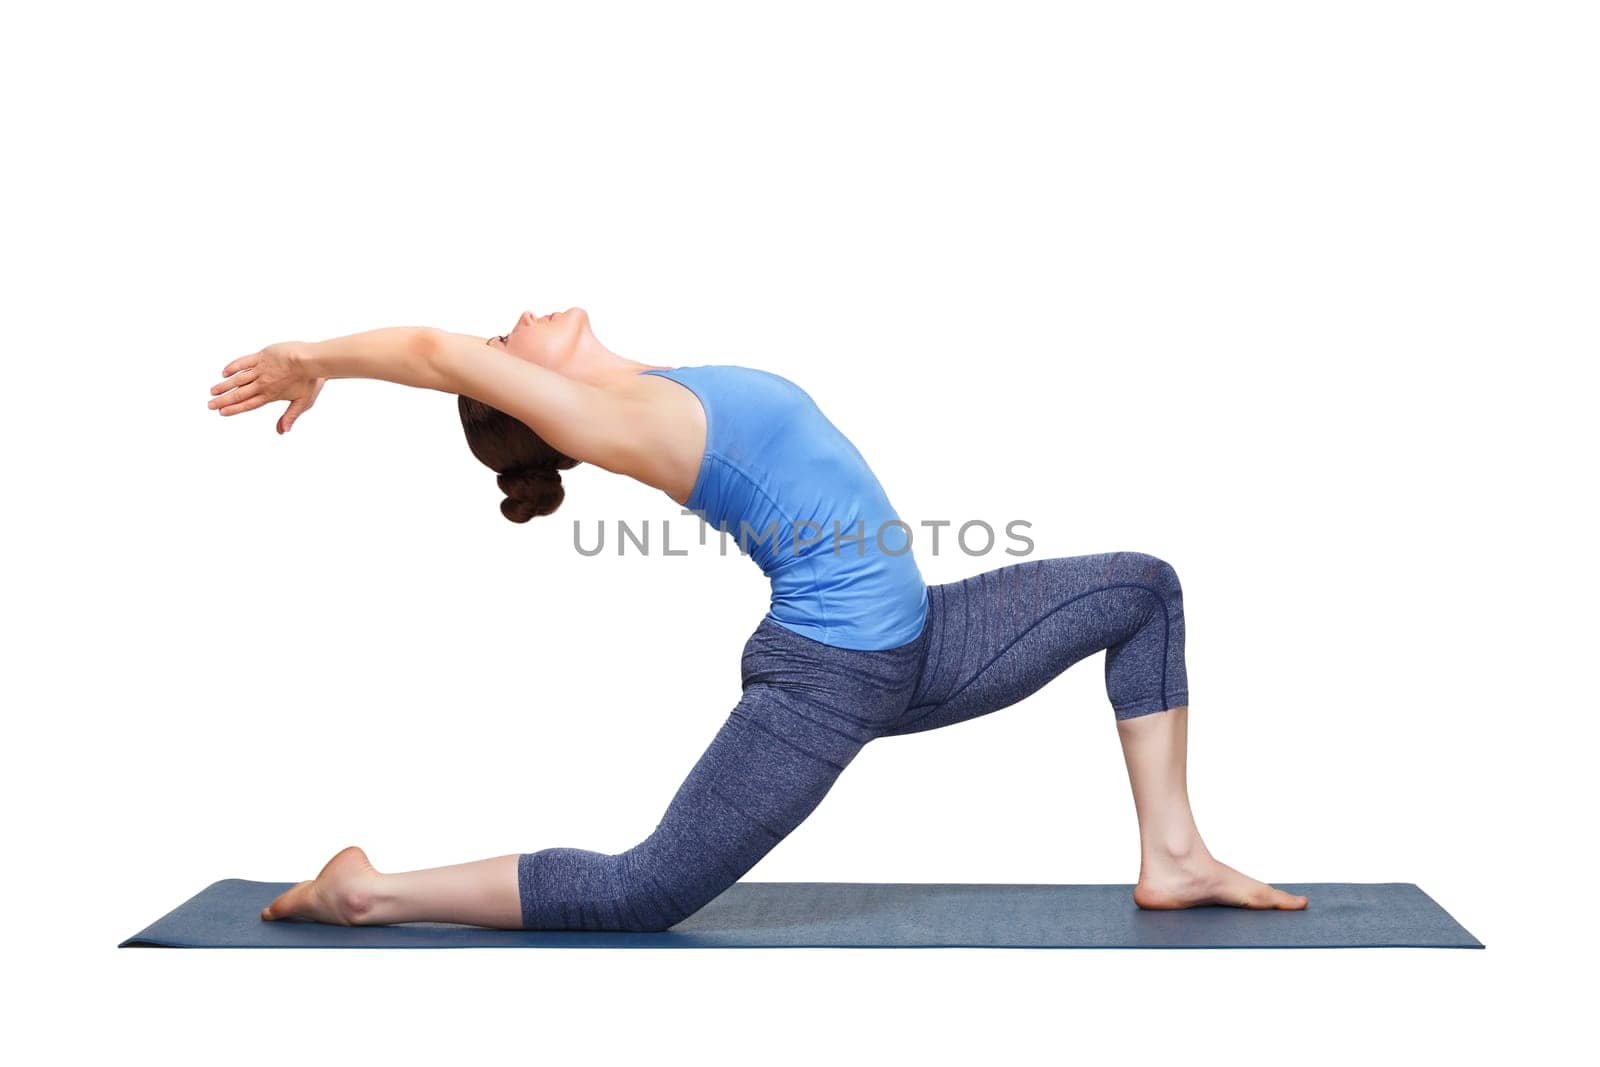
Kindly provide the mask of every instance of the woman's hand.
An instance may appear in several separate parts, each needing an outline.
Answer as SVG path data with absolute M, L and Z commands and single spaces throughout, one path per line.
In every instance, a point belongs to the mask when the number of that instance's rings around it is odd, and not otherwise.
M 314 377 L 303 367 L 304 346 L 297 342 L 271 344 L 256 353 L 238 358 L 223 368 L 224 380 L 212 386 L 209 406 L 225 416 L 241 413 L 277 400 L 288 400 L 291 404 L 277 422 L 277 433 L 287 433 L 298 417 L 313 405 L 327 379 Z

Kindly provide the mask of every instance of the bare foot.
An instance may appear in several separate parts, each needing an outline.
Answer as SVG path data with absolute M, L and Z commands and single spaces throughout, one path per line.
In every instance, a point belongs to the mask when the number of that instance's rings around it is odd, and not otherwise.
M 371 922 L 381 874 L 375 870 L 362 849 L 352 844 L 341 851 L 328 861 L 315 880 L 300 882 L 277 897 L 261 911 L 261 918 L 265 920 L 299 919 L 341 925 L 359 925 Z
M 1253 879 L 1218 861 L 1202 848 L 1182 856 L 1163 854 L 1157 857 L 1146 857 L 1141 866 L 1140 879 L 1132 894 L 1138 907 L 1149 909 L 1177 909 L 1206 905 L 1219 905 L 1258 909 L 1302 910 L 1309 902 L 1305 895 L 1293 895 Z

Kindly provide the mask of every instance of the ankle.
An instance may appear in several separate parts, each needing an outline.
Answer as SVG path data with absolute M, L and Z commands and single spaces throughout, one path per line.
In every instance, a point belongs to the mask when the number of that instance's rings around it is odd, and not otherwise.
M 386 877 L 375 871 L 367 871 L 341 880 L 332 890 L 334 908 L 344 922 L 350 925 L 369 925 L 387 922 L 386 913 L 393 910 L 393 904 Z
M 350 885 L 342 887 L 336 891 L 336 909 L 345 922 L 352 925 L 362 925 L 371 923 L 377 902 L 370 886 Z
M 1210 859 L 1210 854 L 1197 832 L 1174 832 L 1147 835 L 1142 839 L 1141 846 L 1142 855 L 1146 861 L 1166 865 L 1180 865 L 1204 862 Z

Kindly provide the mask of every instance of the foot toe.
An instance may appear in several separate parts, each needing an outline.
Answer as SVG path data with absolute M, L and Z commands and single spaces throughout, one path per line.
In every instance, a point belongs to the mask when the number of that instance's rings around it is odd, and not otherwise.
M 292 917 L 300 911 L 309 888 L 313 883 L 309 881 L 303 881 L 285 891 L 268 904 L 262 911 L 261 916 L 264 920 L 272 921 Z
M 1305 906 L 1306 900 L 1304 896 L 1289 893 L 1283 890 L 1274 888 L 1271 906 L 1284 910 L 1297 910 Z

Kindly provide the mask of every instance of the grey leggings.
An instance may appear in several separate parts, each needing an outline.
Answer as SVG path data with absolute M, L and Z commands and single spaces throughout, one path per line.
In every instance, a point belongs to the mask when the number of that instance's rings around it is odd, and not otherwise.
M 809 815 L 865 744 L 875 739 L 948 726 L 998 710 L 1031 695 L 1077 661 L 1105 649 L 1105 685 L 1116 719 L 1126 719 L 1188 704 L 1181 588 L 1173 567 L 1148 554 L 1124 552 L 1017 562 L 956 582 L 929 586 L 929 615 L 920 636 L 894 649 L 861 651 L 825 645 L 764 618 L 743 648 L 743 696 L 671 801 L 658 826 L 642 843 L 616 855 L 558 846 L 519 856 L 518 875 L 524 929 L 663 931 L 701 908 L 741 877 Z

